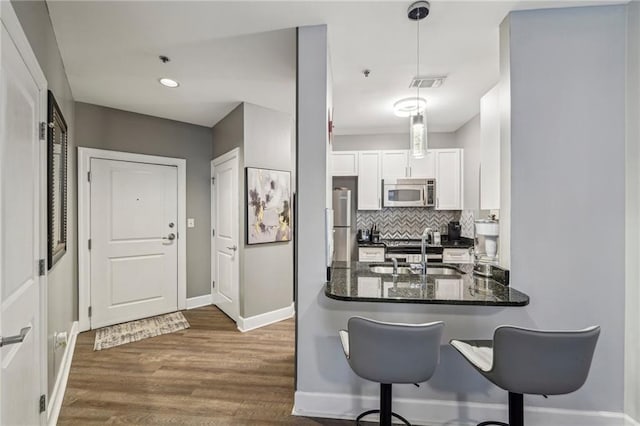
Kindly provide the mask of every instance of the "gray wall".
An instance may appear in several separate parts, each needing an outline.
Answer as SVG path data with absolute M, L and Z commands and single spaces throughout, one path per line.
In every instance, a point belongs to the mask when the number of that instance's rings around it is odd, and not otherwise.
M 48 293 L 47 308 L 47 333 L 48 391 L 52 391 L 59 368 L 64 348 L 54 349 L 53 336 L 55 332 L 70 331 L 73 321 L 77 320 L 77 257 L 76 232 L 77 228 L 76 211 L 76 165 L 74 101 L 64 68 L 45 1 L 12 1 L 12 5 L 48 82 L 48 87 L 54 94 L 69 128 L 68 143 L 68 180 L 67 184 L 68 200 L 68 239 L 67 254 L 49 271 L 47 286 Z
M 336 135 L 333 137 L 332 150 L 336 151 L 351 150 L 401 150 L 408 149 L 409 145 L 409 133 L 399 133 L 397 134 L 382 134 L 360 135 Z M 458 147 L 455 135 L 455 133 L 428 133 L 428 148 L 430 149 Z
M 625 68 L 626 19 L 624 6 L 608 6 L 520 12 L 511 14 L 510 36 L 511 88 L 511 264 L 513 284 L 531 295 L 532 304 L 526 311 L 534 326 L 549 329 L 571 329 L 600 324 L 602 331 L 588 381 L 580 391 L 560 400 L 545 401 L 544 405 L 623 412 L 624 356 L 625 158 Z M 602 231 L 602 224 L 606 224 L 606 237 L 594 241 L 594 233 Z M 553 253 L 562 253 L 561 262 L 548 262 Z
M 212 158 L 216 158 L 236 148 L 240 148 L 241 154 L 244 142 L 244 104 L 241 103 L 211 129 L 212 149 Z M 244 176 L 244 171 L 241 171 L 241 175 Z
M 529 307 L 508 308 L 336 302 L 324 296 L 323 248 L 321 231 L 325 165 L 322 161 L 324 118 L 323 90 L 325 41 L 319 27 L 305 28 L 299 39 L 299 151 L 298 156 L 300 207 L 298 258 L 298 351 L 296 408 L 311 404 L 318 393 L 368 396 L 376 400 L 379 390 L 376 384 L 357 378 L 345 361 L 336 331 L 346 326 L 348 318 L 357 315 L 388 321 L 415 323 L 442 320 L 446 325 L 443 340 L 441 363 L 433 378 L 420 387 L 395 386 L 394 397 L 426 400 L 492 403 L 506 403 L 506 393 L 481 377 L 446 344 L 451 338 L 490 338 L 496 325 L 511 324 L 546 329 L 572 329 L 599 323 L 603 329 L 589 378 L 580 392 L 549 399 L 526 397 L 527 406 L 621 412 L 623 408 L 624 259 L 624 134 L 625 17 L 623 6 L 518 12 L 511 15 L 511 31 L 512 150 L 513 189 L 512 284 L 532 297 Z M 460 405 L 454 424 L 475 419 L 483 408 Z M 607 238 L 594 245 L 594 233 L 602 230 L 601 223 L 607 223 Z M 548 262 L 561 252 L 563 262 Z M 314 90 L 307 87 L 313 81 Z
M 293 299 L 293 241 L 260 245 L 246 246 L 244 256 L 244 318 L 249 317 L 291 306 Z M 293 121 L 291 115 L 251 104 L 245 103 L 244 138 L 244 166 L 290 171 L 294 168 L 291 149 L 293 126 Z
M 210 128 L 78 102 L 75 106 L 77 127 L 76 132 L 77 146 L 101 149 L 180 158 L 187 159 L 187 217 L 195 219 L 195 228 L 187 228 L 187 298 L 211 293 L 210 268 L 210 185 L 211 132 Z
M 628 415 L 640 421 L 640 265 L 638 261 L 640 257 L 640 104 L 640 2 L 633 2 L 628 5 L 627 38 L 627 115 L 626 184 L 626 290 L 625 298 L 626 302 L 625 365 L 625 410 Z
M 240 212 L 242 216 L 239 236 L 240 282 L 240 315 L 246 318 L 283 308 L 290 306 L 293 300 L 293 242 L 250 246 L 246 244 L 245 177 L 245 167 L 254 167 L 293 171 L 292 138 L 293 121 L 291 115 L 251 104 L 242 103 L 211 129 L 213 159 L 235 148 L 240 148 L 239 187 Z
M 298 57 L 297 162 L 296 169 L 300 171 L 297 176 L 298 201 L 296 219 L 296 254 L 297 262 L 296 287 L 297 291 L 296 306 L 296 363 L 297 391 L 324 389 L 331 389 L 326 383 L 325 375 L 334 376 L 346 373 L 339 358 L 340 354 L 333 338 L 338 327 L 329 329 L 326 318 L 331 314 L 324 308 L 325 298 L 322 293 L 326 276 L 325 255 L 325 210 L 328 206 L 327 169 L 327 153 L 329 149 L 326 129 L 327 113 L 330 109 L 328 80 L 329 74 L 327 36 L 327 25 L 301 27 L 298 30 Z
M 463 206 L 465 210 L 471 210 L 478 211 L 480 207 L 480 162 L 481 158 L 480 131 L 480 115 L 476 115 L 455 132 L 455 137 L 457 146 L 464 149 L 464 193 Z

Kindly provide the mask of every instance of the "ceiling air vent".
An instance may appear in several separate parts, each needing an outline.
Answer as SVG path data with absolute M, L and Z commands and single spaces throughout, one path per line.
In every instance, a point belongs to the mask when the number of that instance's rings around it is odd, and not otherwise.
M 409 88 L 436 88 L 442 85 L 447 76 L 440 76 L 436 77 L 428 76 L 426 77 L 414 77 L 411 82 Z

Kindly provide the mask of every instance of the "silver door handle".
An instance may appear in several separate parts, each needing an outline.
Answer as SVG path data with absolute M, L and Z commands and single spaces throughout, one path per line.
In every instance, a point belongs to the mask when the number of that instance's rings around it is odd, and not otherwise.
M 235 252 L 237 250 L 237 246 L 235 245 L 231 246 L 233 247 L 228 247 L 226 248 Z
M 20 333 L 21 334 L 8 337 L 0 337 L 0 347 L 19 343 L 23 342 L 31 328 L 30 326 L 21 329 Z
M 166 237 L 161 238 L 164 240 L 169 240 L 171 241 L 175 239 L 176 237 L 177 236 L 173 233 L 171 233 Z

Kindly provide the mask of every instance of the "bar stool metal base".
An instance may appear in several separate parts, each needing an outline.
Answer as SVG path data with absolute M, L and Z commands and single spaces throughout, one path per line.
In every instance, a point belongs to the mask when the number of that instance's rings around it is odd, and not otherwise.
M 356 420 L 356 424 L 357 426 L 361 426 L 360 422 L 362 418 L 371 414 L 380 413 L 380 410 L 376 409 L 377 410 L 370 410 L 362 413 L 358 416 Z M 392 412 L 391 415 L 392 416 L 403 422 L 404 424 L 408 426 L 412 426 L 405 418 L 397 414 Z M 382 421 L 380 424 L 383 425 Z
M 524 406 L 523 395 L 521 394 L 509 392 L 508 396 L 509 404 L 509 423 L 500 422 L 496 421 L 488 421 L 480 423 L 476 426 L 488 426 L 492 425 L 503 426 L 524 426 Z
M 406 426 L 412 426 L 404 417 L 392 412 L 392 385 L 381 383 L 380 386 L 380 409 L 366 411 L 358 416 L 356 420 L 356 425 L 360 426 L 360 420 L 365 416 L 375 413 L 380 413 L 380 420 L 379 424 L 382 426 L 392 426 L 392 416 L 403 422 Z

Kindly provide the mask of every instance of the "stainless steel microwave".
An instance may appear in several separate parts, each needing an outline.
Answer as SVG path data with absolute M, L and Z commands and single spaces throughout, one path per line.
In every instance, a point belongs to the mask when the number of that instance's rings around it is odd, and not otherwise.
M 383 179 L 383 207 L 434 207 L 436 198 L 435 179 L 413 178 L 399 178 L 395 179 Z

